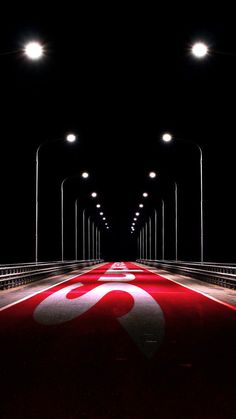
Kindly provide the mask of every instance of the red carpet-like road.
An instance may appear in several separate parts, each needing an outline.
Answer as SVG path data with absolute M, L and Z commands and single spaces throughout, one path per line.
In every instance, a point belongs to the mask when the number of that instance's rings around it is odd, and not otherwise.
M 127 263 L 108 263 L 52 287 L 0 311 L 1 360 L 0 365 L 0 418 L 8 419 L 45 418 L 69 419 L 80 418 L 98 419 L 107 418 L 182 418 L 236 418 L 235 368 L 236 340 L 236 312 L 234 307 L 224 305 L 156 274 L 135 264 Z

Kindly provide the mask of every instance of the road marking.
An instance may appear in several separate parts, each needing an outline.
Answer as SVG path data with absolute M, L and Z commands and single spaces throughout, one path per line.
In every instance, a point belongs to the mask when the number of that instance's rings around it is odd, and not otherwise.
M 162 343 L 164 336 L 165 324 L 164 315 L 160 306 L 157 302 L 148 292 L 137 286 L 130 284 L 120 282 L 112 283 L 106 283 L 92 289 L 84 294 L 71 299 L 67 298 L 68 294 L 79 287 L 83 287 L 82 283 L 78 282 L 61 289 L 49 296 L 41 302 L 39 304 L 34 311 L 33 317 L 38 323 L 49 326 L 59 324 L 70 321 L 78 317 L 87 312 L 101 300 L 104 296 L 113 291 L 122 291 L 128 293 L 133 297 L 134 303 L 131 309 L 126 314 L 117 317 L 118 320 L 139 348 L 148 358 L 152 357 Z
M 66 282 L 74 278 L 76 278 L 83 275 L 84 274 L 86 274 L 98 268 L 97 266 L 96 266 L 86 272 L 73 276 L 70 277 L 65 280 L 59 282 L 48 287 L 44 289 L 31 294 L 5 306 L 1 308 L 0 307 L 0 312 L 9 308 L 15 305 L 33 297 L 50 289 Z M 105 262 L 102 266 L 106 264 Z M 99 267 L 101 267 L 100 265 Z
M 168 278 L 168 276 L 164 274 L 158 274 L 155 272 L 151 271 L 151 270 L 146 268 L 146 270 L 150 272 L 165 278 L 166 279 L 175 283 L 192 291 L 200 294 L 212 300 L 229 308 L 235 311 L 236 311 L 236 306 L 234 306 L 230 304 L 216 298 L 207 294 L 202 291 L 196 290 L 190 287 L 191 286 L 184 285 L 173 279 Z

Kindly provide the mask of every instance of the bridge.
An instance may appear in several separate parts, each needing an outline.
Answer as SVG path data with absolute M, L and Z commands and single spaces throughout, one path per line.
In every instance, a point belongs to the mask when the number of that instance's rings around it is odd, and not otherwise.
M 18 12 L 9 1 L 9 13 L 2 12 L 0 53 L 1 93 L 0 192 L 0 419 L 235 419 L 236 328 L 235 185 L 235 111 L 231 104 L 236 94 L 235 73 L 235 23 L 224 17 L 224 3 L 220 9 L 219 19 L 200 10 L 200 21 L 193 12 L 188 16 L 168 5 L 166 14 L 149 5 L 113 4 L 89 3 L 86 14 L 86 2 L 77 2 L 75 6 L 64 4 L 30 11 L 21 2 Z

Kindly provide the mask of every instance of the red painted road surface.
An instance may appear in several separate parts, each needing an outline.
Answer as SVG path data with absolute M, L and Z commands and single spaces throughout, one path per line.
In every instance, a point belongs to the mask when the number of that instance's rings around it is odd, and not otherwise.
M 236 312 L 234 307 L 226 306 L 203 295 L 153 273 L 135 264 L 127 263 L 108 263 L 46 290 L 34 296 L 0 311 L 1 361 L 0 417 L 6 419 L 23 418 L 91 419 L 120 418 L 178 418 L 182 419 L 201 418 L 236 418 L 235 370 L 236 338 Z

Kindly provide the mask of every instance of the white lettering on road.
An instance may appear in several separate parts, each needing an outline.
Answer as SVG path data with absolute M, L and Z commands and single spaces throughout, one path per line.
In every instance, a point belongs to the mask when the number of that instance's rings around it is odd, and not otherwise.
M 121 282 L 101 284 L 88 292 L 75 298 L 69 299 L 67 297 L 68 293 L 84 285 L 79 282 L 62 289 L 52 294 L 39 304 L 34 312 L 34 318 L 38 323 L 46 325 L 55 325 L 70 321 L 80 316 L 88 311 L 106 295 L 113 291 L 121 291 L 126 292 L 132 296 L 134 301 L 134 305 L 128 313 L 118 318 L 118 320 L 139 348 L 148 358 L 152 357 L 162 342 L 164 335 L 164 316 L 160 306 L 151 295 L 141 288 L 132 284 L 123 283 Z

